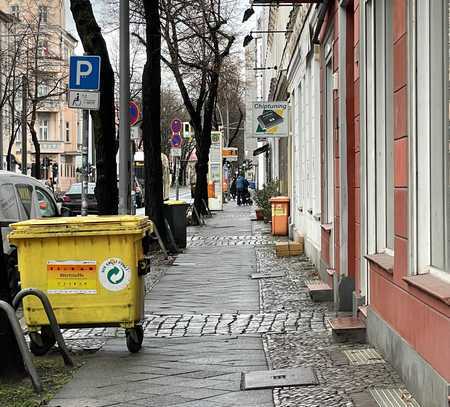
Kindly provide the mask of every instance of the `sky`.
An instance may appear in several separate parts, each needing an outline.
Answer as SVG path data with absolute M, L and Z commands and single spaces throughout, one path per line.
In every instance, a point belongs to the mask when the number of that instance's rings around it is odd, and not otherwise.
M 249 1 L 245 0 L 223 0 L 224 2 L 229 2 L 236 5 L 234 20 L 229 26 L 237 27 L 237 38 L 234 47 L 234 52 L 240 53 L 242 59 L 244 59 L 244 49 L 242 46 L 243 37 L 251 31 L 256 25 L 258 10 L 247 23 L 242 24 L 242 17 L 245 11 L 249 6 Z M 119 39 L 119 34 L 118 29 L 111 31 L 110 26 L 114 29 L 119 27 L 119 17 L 117 14 L 117 26 L 112 25 L 111 18 L 108 18 L 108 30 L 101 30 L 105 38 L 113 65 L 115 65 L 119 51 L 118 47 Z M 70 9 L 70 0 L 64 0 L 66 10 L 66 30 L 77 39 L 79 39 L 74 21 Z M 107 9 L 104 1 L 92 0 L 91 2 L 98 22 L 101 27 L 104 22 L 104 15 Z M 163 86 L 171 87 L 175 90 L 178 90 L 170 72 L 163 65 L 163 75 L 162 73 Z M 75 51 L 76 54 L 83 55 L 83 48 L 80 41 Z

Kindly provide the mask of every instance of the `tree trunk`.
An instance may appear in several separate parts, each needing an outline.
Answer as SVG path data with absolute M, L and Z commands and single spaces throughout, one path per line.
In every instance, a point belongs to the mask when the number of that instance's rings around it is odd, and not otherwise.
M 114 75 L 105 41 L 96 20 L 89 0 L 70 0 L 72 14 L 85 52 L 90 55 L 99 55 L 101 59 L 100 111 L 91 111 L 95 143 L 97 183 L 95 192 L 99 213 L 104 215 L 117 214 L 118 208 L 117 167 L 116 157 L 118 146 L 116 135 L 115 120 L 114 91 Z
M 12 149 L 14 145 L 18 131 L 19 131 L 19 127 L 15 128 L 14 111 L 14 109 L 12 109 L 12 119 L 11 132 L 11 136 L 8 144 L 7 159 L 7 170 L 10 171 L 12 170 L 12 165 L 11 167 L 12 161 Z
M 207 179 L 209 163 L 209 154 L 211 143 L 211 135 L 208 136 L 203 130 L 201 133 L 195 133 L 197 145 L 197 162 L 195 167 L 197 180 L 194 197 L 194 203 L 196 210 L 205 215 L 207 211 L 204 204 L 204 202 L 208 205 L 208 186 Z
M 37 112 L 36 114 L 37 109 L 35 104 L 33 104 L 32 109 L 32 116 L 29 125 L 32 140 L 35 150 L 35 164 L 33 176 L 38 179 L 41 179 L 41 169 L 40 164 L 41 162 L 40 145 L 35 128 Z
M 155 224 L 164 241 L 166 240 L 165 225 L 163 211 L 163 176 L 161 156 L 161 130 L 160 126 L 161 106 L 160 94 L 161 92 L 161 40 L 159 6 L 159 2 L 154 0 L 152 1 L 144 1 L 146 28 L 146 63 L 144 69 L 142 81 L 143 113 L 143 129 L 145 177 L 145 202 L 146 214 Z
M 196 130 L 197 152 L 197 156 L 198 160 L 196 165 L 197 179 L 197 185 L 195 193 L 194 203 L 197 209 L 203 213 L 207 212 L 204 203 L 208 204 L 208 188 L 207 179 L 209 163 L 209 155 L 211 144 L 211 135 L 215 105 L 216 103 L 219 80 L 218 70 L 217 70 L 211 74 L 211 78 L 208 96 L 205 104 L 204 111 L 203 127 L 201 133 L 197 134 Z

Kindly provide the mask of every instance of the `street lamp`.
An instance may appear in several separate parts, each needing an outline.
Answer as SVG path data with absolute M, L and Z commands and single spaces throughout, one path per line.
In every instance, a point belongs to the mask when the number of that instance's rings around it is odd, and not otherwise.
M 243 43 L 243 47 L 250 45 L 248 44 L 254 40 L 254 38 L 252 34 L 256 33 L 260 34 L 269 33 L 291 33 L 294 31 L 292 30 L 268 30 L 266 31 L 252 31 L 247 35 L 245 37 Z
M 243 42 L 243 47 L 249 46 L 248 45 L 249 43 L 253 41 L 254 37 L 253 38 L 252 33 L 251 33 L 247 35 L 246 35 Z
M 250 18 L 254 13 L 255 15 L 255 9 L 254 11 L 253 7 L 251 7 L 245 11 L 244 14 L 242 22 L 244 23 L 245 22 L 250 19 Z

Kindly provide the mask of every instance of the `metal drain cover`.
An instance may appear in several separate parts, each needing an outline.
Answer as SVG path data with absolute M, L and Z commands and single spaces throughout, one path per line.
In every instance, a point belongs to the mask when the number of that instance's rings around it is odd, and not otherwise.
M 380 407 L 420 407 L 419 403 L 418 403 L 406 389 L 369 389 L 372 396 L 376 401 Z
M 368 349 L 347 350 L 342 351 L 348 359 L 351 365 L 357 366 L 362 365 L 376 364 L 381 363 L 385 363 L 385 361 L 379 353 L 375 349 L 371 348 L 366 348 Z
M 283 277 L 285 276 L 285 273 L 282 271 L 278 272 L 264 273 L 255 273 L 251 274 L 251 278 L 254 279 L 274 278 Z
M 241 384 L 242 390 L 249 390 L 291 386 L 317 385 L 318 381 L 314 371 L 310 366 L 305 368 L 296 368 L 275 370 L 263 371 L 258 371 L 246 373 L 242 373 Z

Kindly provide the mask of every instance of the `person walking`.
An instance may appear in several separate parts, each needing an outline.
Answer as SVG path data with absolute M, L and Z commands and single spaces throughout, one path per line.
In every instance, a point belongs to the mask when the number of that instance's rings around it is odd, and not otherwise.
M 239 206 L 244 203 L 244 195 L 245 191 L 248 187 L 248 182 L 244 176 L 245 175 L 240 174 L 236 181 L 237 199 L 237 205 L 239 205 Z
M 233 176 L 230 188 L 230 193 L 233 200 L 237 199 L 236 198 L 236 176 Z

